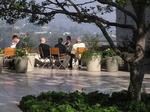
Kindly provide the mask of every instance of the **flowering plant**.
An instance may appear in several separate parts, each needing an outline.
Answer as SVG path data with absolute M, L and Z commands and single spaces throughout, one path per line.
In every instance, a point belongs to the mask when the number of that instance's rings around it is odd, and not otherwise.
M 109 48 L 105 50 L 104 50 L 102 54 L 103 58 L 116 56 L 116 53 L 112 50 L 114 49 Z

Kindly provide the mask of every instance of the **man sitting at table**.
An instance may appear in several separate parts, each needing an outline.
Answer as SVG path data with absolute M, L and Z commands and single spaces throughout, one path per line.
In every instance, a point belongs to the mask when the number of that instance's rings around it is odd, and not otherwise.
M 50 46 L 47 44 L 46 43 L 47 41 L 45 37 L 41 37 L 40 40 L 39 50 L 40 52 L 40 57 L 45 59 L 46 58 L 50 58 L 50 49 L 49 51 Z
M 71 58 L 73 62 L 73 59 L 76 61 L 71 63 L 76 63 L 77 61 L 78 58 L 79 60 L 79 65 L 81 65 L 81 59 L 80 61 L 81 55 L 82 54 L 77 54 L 77 48 L 81 48 L 79 47 L 84 48 L 86 48 L 85 43 L 81 42 L 81 41 L 80 37 L 78 37 L 75 44 L 73 45 L 71 53 L 72 55 L 71 54 L 72 58 Z
M 20 49 L 25 47 L 25 43 L 24 43 L 21 41 L 19 36 L 17 35 L 13 35 L 12 39 L 12 43 L 11 48 L 15 48 Z
M 62 54 L 66 53 L 66 46 L 61 43 L 63 43 L 63 39 L 62 38 L 58 38 L 58 44 L 55 45 L 55 47 L 59 48 L 60 54 Z
M 74 54 L 74 56 L 77 52 L 77 48 L 82 47 L 83 48 L 87 47 L 85 45 L 85 43 L 81 42 L 81 41 L 80 37 L 78 37 L 75 44 L 73 45 L 72 49 L 71 54 Z
M 25 44 L 21 41 L 19 36 L 17 35 L 13 35 L 12 38 L 12 42 L 10 46 L 12 48 L 20 49 L 25 48 Z M 9 69 L 13 69 L 14 71 L 15 68 L 14 63 L 14 59 L 10 60 L 7 64 L 6 62 L 6 67 L 7 65 Z M 9 57 L 10 59 L 13 57 Z
M 45 37 L 41 37 L 40 40 L 39 48 L 40 58 L 39 56 L 35 56 L 35 66 L 39 66 L 48 65 L 45 63 L 50 63 L 50 49 L 49 51 L 50 47 L 48 44 L 46 44 L 47 41 Z

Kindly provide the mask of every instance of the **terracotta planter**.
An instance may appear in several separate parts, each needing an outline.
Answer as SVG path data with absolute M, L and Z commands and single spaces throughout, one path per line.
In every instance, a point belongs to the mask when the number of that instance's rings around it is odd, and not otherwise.
M 27 72 L 28 62 L 28 58 L 26 57 L 16 57 L 14 60 L 15 65 L 15 69 L 17 73 L 26 73 Z
M 91 72 L 100 72 L 101 70 L 101 55 L 97 56 L 99 55 L 95 56 L 92 56 L 90 60 L 88 60 L 87 65 L 87 70 Z
M 106 60 L 106 70 L 109 72 L 117 72 L 118 70 L 118 62 L 116 57 L 115 56 L 113 57 L 107 57 Z

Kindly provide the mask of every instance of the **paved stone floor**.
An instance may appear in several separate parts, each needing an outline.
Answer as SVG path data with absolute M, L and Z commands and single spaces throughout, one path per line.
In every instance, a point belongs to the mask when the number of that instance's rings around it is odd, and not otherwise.
M 86 92 L 90 92 L 98 90 L 101 92 L 110 93 L 113 91 L 118 91 L 122 89 L 127 89 L 129 80 L 129 73 L 127 72 L 116 72 L 112 73 L 104 72 L 89 72 L 85 71 L 69 70 L 57 70 L 43 69 L 35 68 L 33 72 L 31 72 L 24 74 L 19 74 L 7 72 L 3 72 L 0 76 L 0 112 L 21 112 L 21 111 L 17 106 L 17 105 L 20 100 L 22 96 L 32 94 L 36 95 L 44 91 L 62 91 L 69 92 L 77 90 Z M 150 74 L 146 74 L 145 76 L 143 90 L 147 92 L 150 92 Z

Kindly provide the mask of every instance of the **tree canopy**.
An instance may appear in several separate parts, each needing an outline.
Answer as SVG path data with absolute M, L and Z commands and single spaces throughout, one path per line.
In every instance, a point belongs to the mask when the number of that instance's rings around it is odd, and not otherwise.
M 7 20 L 8 23 L 14 23 L 18 18 L 21 19 L 28 17 L 29 21 L 36 24 L 42 24 L 50 22 L 50 21 L 55 18 L 53 17 L 58 14 L 63 14 L 65 15 L 72 20 L 81 23 L 81 22 L 88 23 L 93 23 L 97 25 L 101 30 L 106 38 L 109 42 L 112 47 L 115 47 L 112 41 L 109 37 L 109 35 L 106 28 L 108 28 L 112 26 L 129 29 L 135 31 L 136 31 L 141 20 L 143 24 L 144 17 L 143 13 L 150 4 L 150 0 L 40 0 L 42 1 L 34 0 L 1 0 L 0 11 L 1 18 Z M 123 23 L 119 23 L 116 21 L 106 20 L 103 16 L 104 14 L 109 13 L 115 10 L 117 10 L 116 9 L 120 11 L 130 18 L 134 21 L 135 25 L 131 24 Z M 145 28 L 145 32 L 147 32 L 150 28 L 150 23 L 144 23 Z M 133 9 L 133 11 L 128 10 L 125 6 L 129 3 L 130 2 Z

